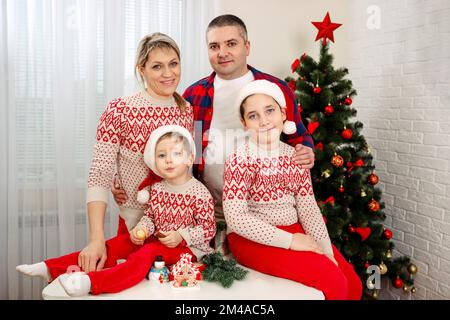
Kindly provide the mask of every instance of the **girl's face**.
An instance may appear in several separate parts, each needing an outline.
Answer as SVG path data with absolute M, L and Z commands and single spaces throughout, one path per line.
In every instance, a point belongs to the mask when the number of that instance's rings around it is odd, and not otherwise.
M 244 112 L 242 122 L 246 130 L 249 130 L 258 144 L 266 145 L 270 145 L 278 141 L 279 141 L 281 133 L 283 129 L 283 123 L 286 119 L 286 112 L 284 108 L 282 109 L 272 97 L 264 94 L 254 94 L 246 99 L 243 105 Z
M 150 95 L 155 98 L 165 100 L 171 98 L 176 90 L 180 80 L 181 69 L 180 65 L 180 61 L 174 49 L 170 49 L 154 48 L 149 54 L 148 59 L 144 66 L 140 66 L 139 70 L 143 77 L 147 85 L 147 89 Z
M 155 158 L 156 156 L 156 168 L 164 179 L 172 180 L 184 177 L 188 174 L 190 166 L 194 163 L 193 154 L 189 154 L 184 147 L 183 141 L 175 137 L 168 137 L 159 141 L 156 147 Z

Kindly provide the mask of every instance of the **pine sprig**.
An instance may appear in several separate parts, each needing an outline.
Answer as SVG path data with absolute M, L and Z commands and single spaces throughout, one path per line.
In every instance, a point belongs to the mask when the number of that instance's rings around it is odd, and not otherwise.
M 243 280 L 247 274 L 249 272 L 238 266 L 235 260 L 233 259 L 226 260 L 221 253 L 218 252 L 206 255 L 203 259 L 203 262 L 206 266 L 202 274 L 204 280 L 212 282 L 219 282 L 223 287 L 228 288 L 233 284 L 234 280 Z

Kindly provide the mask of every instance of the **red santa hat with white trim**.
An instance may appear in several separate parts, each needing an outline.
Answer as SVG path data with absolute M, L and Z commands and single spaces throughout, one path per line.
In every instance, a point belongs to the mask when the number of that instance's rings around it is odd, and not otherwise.
M 187 129 L 181 126 L 177 125 L 166 125 L 158 128 L 152 132 L 146 144 L 144 151 L 144 162 L 150 169 L 148 176 L 141 183 L 138 188 L 138 193 L 137 198 L 138 202 L 144 204 L 148 202 L 150 198 L 149 190 L 144 189 L 162 180 L 161 174 L 156 167 L 156 158 L 155 154 L 156 148 L 157 143 L 162 136 L 168 133 L 176 133 L 184 137 L 189 143 L 191 150 L 190 150 L 195 157 L 196 151 L 195 144 L 191 134 Z

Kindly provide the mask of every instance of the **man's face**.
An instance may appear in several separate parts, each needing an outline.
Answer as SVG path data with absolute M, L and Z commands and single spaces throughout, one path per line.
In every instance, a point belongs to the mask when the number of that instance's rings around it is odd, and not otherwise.
M 208 55 L 211 66 L 220 78 L 228 80 L 234 79 L 244 75 L 247 71 L 247 57 L 250 52 L 250 43 L 243 38 L 243 32 L 238 26 L 224 26 L 210 29 L 207 34 Z

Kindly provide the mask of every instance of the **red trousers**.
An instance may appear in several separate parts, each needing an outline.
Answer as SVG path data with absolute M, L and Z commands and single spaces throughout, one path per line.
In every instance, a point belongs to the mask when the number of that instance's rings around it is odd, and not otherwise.
M 118 225 L 117 236 L 124 234 L 129 234 L 129 232 L 124 219 L 119 215 L 119 221 Z
M 193 256 L 191 261 L 195 262 L 196 258 L 188 247 L 184 246 L 179 246 L 175 248 L 168 248 L 152 236 L 148 238 L 143 246 L 138 246 L 132 243 L 128 232 L 106 241 L 107 259 L 103 270 L 88 273 L 91 283 L 91 293 L 95 295 L 103 293 L 116 293 L 131 287 L 137 284 L 145 278 L 151 267 L 157 255 L 161 255 L 168 266 L 177 262 L 183 253 L 189 253 Z M 54 259 L 50 259 L 45 261 L 52 279 L 56 279 L 60 275 L 74 269 L 78 264 L 79 251 Z M 117 259 L 127 259 L 125 263 L 117 264 Z
M 229 247 L 236 260 L 241 264 L 257 271 L 275 276 L 292 280 L 317 289 L 322 291 L 327 300 L 360 300 L 362 293 L 362 284 L 352 265 L 348 263 L 338 250 L 333 246 L 333 251 L 335 259 L 338 263 L 337 267 L 327 256 L 305 251 L 297 251 L 264 245 L 249 240 L 234 233 L 230 233 L 227 237 Z M 304 232 L 300 224 L 298 223 L 288 226 L 279 226 L 279 228 L 291 233 Z

